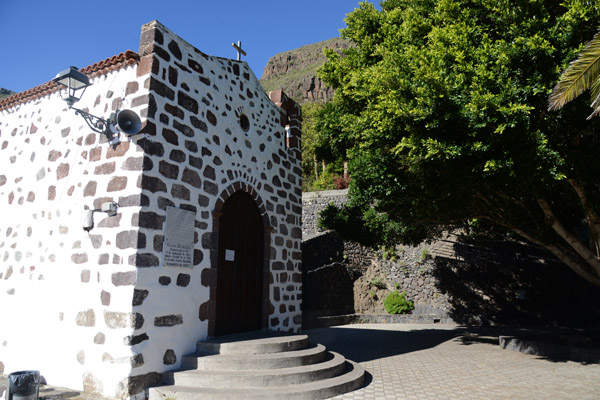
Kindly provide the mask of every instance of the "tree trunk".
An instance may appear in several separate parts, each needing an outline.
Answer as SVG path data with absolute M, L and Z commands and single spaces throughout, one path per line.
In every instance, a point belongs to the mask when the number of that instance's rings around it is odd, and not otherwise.
M 556 216 L 547 200 L 541 197 L 537 202 L 545 217 L 545 221 L 538 221 L 552 229 L 557 236 L 555 240 L 548 241 L 540 237 L 538 233 L 530 232 L 531 224 L 536 225 L 533 219 L 529 221 L 530 226 L 523 225 L 524 220 L 516 224 L 504 218 L 501 204 L 496 203 L 479 192 L 476 197 L 486 204 L 488 211 L 487 219 L 512 231 L 530 242 L 548 250 L 582 278 L 600 288 L 600 259 L 596 252 L 596 248 L 594 244 L 585 243 L 573 232 L 565 228 Z M 595 224 L 595 215 L 589 208 L 580 186 L 570 182 L 578 193 L 583 207 L 586 212 L 587 221 L 591 232 L 598 232 L 600 224 Z M 537 227 L 543 229 L 542 225 Z
M 584 187 L 573 179 L 568 179 L 568 181 L 578 196 L 585 214 L 590 234 L 590 246 L 595 253 L 596 258 L 600 258 L 600 217 L 594 211 L 588 200 Z
M 518 227 L 508 225 L 506 227 L 525 239 L 549 251 L 570 268 L 574 272 L 587 281 L 600 288 L 600 276 L 595 275 L 584 262 L 575 259 L 566 251 L 559 246 L 543 242 L 534 237 Z
M 590 273 L 596 277 L 598 282 L 600 282 L 600 261 L 594 252 L 573 233 L 569 230 L 567 230 L 554 214 L 550 206 L 544 198 L 537 200 L 546 217 L 548 223 L 557 234 L 582 258 L 591 270 Z M 588 223 L 592 223 L 589 220 Z

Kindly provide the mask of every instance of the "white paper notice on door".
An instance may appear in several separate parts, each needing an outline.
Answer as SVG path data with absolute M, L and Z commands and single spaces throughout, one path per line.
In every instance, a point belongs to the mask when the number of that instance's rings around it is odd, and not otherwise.
M 225 261 L 234 261 L 235 259 L 235 250 L 227 249 L 225 251 Z
M 194 239 L 195 213 L 191 211 L 168 206 L 167 208 L 163 247 L 163 266 L 193 268 Z

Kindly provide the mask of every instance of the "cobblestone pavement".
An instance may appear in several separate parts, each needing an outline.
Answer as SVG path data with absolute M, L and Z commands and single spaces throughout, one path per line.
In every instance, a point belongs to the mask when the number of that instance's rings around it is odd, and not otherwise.
M 360 324 L 307 330 L 310 340 L 321 344 L 364 366 L 368 373 L 366 387 L 334 398 L 339 400 L 424 399 L 494 399 L 525 399 L 529 400 L 554 399 L 600 400 L 600 364 L 585 365 L 581 363 L 558 361 L 501 349 L 498 345 L 498 335 L 513 333 L 502 328 L 466 328 L 450 325 L 383 324 Z M 71 390 L 42 385 L 40 392 L 40 399 L 101 400 L 102 398 Z M 6 376 L 0 375 L 0 399 L 6 383 Z
M 507 334 L 502 328 L 475 329 L 449 325 L 365 324 L 315 329 L 306 331 L 311 341 L 318 342 L 350 359 L 363 365 L 369 374 L 366 387 L 334 398 L 339 399 L 369 400 L 374 399 L 543 399 L 600 399 L 600 365 L 552 360 L 502 349 L 498 345 L 498 335 Z

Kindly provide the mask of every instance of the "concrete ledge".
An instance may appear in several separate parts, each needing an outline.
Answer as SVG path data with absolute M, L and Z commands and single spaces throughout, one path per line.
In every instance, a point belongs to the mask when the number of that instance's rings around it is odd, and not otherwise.
M 400 315 L 382 314 L 346 314 L 348 315 L 329 316 L 306 319 L 303 324 L 303 329 L 311 329 L 331 326 L 352 324 L 369 323 L 379 323 L 383 324 L 388 323 L 413 324 L 456 324 L 450 317 L 444 316 L 424 314 L 404 314 Z
M 302 199 L 305 200 L 312 200 L 316 198 L 325 197 L 342 197 L 347 196 L 348 192 L 348 189 L 342 189 L 340 190 L 329 190 L 323 191 L 307 192 L 303 192 L 302 195 Z

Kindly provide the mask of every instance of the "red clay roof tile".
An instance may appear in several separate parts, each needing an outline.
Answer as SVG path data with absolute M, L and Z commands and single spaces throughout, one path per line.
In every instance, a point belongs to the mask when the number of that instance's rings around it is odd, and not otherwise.
M 105 74 L 124 67 L 138 63 L 140 58 L 138 54 L 128 49 L 127 51 L 93 64 L 80 70 L 90 78 Z M 12 95 L 0 101 L 0 112 L 13 106 L 25 103 L 29 101 L 37 99 L 54 92 L 58 91 L 57 83 L 51 81 L 23 92 Z

